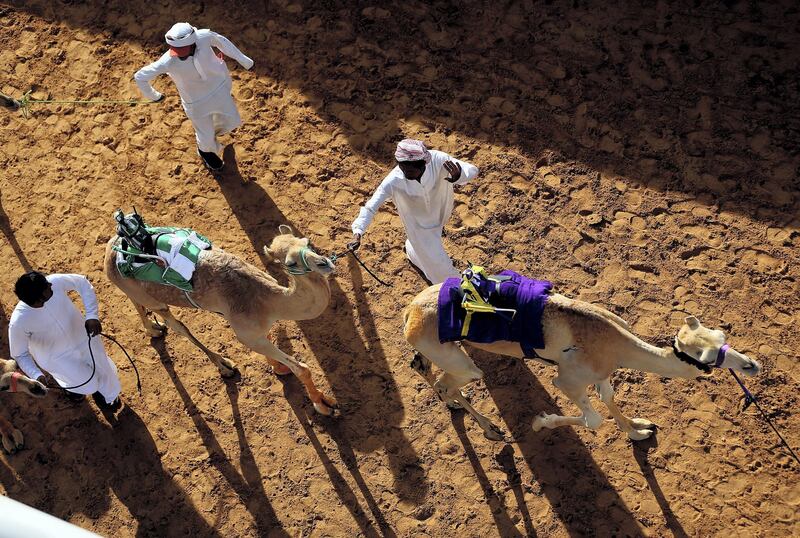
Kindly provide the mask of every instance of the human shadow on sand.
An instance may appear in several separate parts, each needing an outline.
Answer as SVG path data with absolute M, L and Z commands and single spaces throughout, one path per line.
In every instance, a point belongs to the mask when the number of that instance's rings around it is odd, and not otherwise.
M 329 277 L 331 296 L 330 305 L 317 319 L 297 322 L 314 356 L 328 379 L 334 396 L 342 407 L 341 429 L 347 432 L 354 449 L 360 452 L 370 452 L 385 447 L 390 468 L 395 478 L 395 491 L 403 498 L 416 503 L 423 502 L 427 494 L 428 484 L 416 453 L 399 426 L 404 407 L 384 352 L 364 289 L 360 268 L 352 257 L 347 257 L 347 265 L 339 262 L 337 275 Z M 255 182 L 245 182 L 239 173 L 233 146 L 229 144 L 224 153 L 225 167 L 222 173 L 216 175 L 220 189 L 265 267 L 279 282 L 286 283 L 287 275 L 263 255 L 263 247 L 277 232 L 278 224 L 290 224 L 298 236 L 304 233 L 292 225 L 263 188 Z M 352 279 L 355 298 L 355 311 L 336 279 L 348 277 Z M 363 331 L 363 337 L 357 332 L 357 327 Z
M 125 405 L 116 416 L 113 428 L 95 414 L 88 401 L 77 404 L 69 402 L 58 391 L 52 390 L 44 400 L 14 401 L 17 427 L 24 430 L 27 448 L 5 459 L 6 465 L 19 477 L 19 481 L 0 471 L 0 478 L 10 497 L 62 519 L 70 519 L 80 513 L 93 520 L 108 514 L 111 491 L 138 523 L 136 536 L 162 536 L 187 535 L 207 537 L 221 536 L 197 512 L 191 501 L 162 466 L 159 451 L 147 427 L 134 410 Z M 126 527 L 126 522 L 118 521 L 120 534 Z
M 793 1 L 747 4 L 678 2 L 674 7 L 649 2 L 609 4 L 545 2 L 512 2 L 500 5 L 471 0 L 464 2 L 409 3 L 391 11 L 357 2 L 296 2 L 291 10 L 277 2 L 239 2 L 235 10 L 223 3 L 150 2 L 143 0 L 110 1 L 94 9 L 83 4 L 46 0 L 12 0 L 15 8 L 121 41 L 133 41 L 148 48 L 152 60 L 164 52 L 163 33 L 174 20 L 185 20 L 230 36 L 241 49 L 255 59 L 254 72 L 265 81 L 254 86 L 257 97 L 248 104 L 260 113 L 276 79 L 300 91 L 318 115 L 337 126 L 353 148 L 378 161 L 387 162 L 406 122 L 423 132 L 458 133 L 498 146 L 517 148 L 536 162 L 551 164 L 553 159 L 574 161 L 658 189 L 705 195 L 725 203 L 726 209 L 780 225 L 793 218 L 796 199 L 796 144 L 790 134 L 796 129 L 794 66 L 784 52 L 798 41 L 798 15 Z
M 557 412 L 558 408 L 537 378 L 522 360 L 506 358 L 471 348 L 468 354 L 485 374 L 485 384 L 504 422 L 510 429 L 524 459 L 552 508 L 572 536 L 598 535 L 636 536 L 641 533 L 639 524 L 596 463 L 591 452 L 570 426 L 536 432 L 531 431 L 531 424 L 535 416 L 542 411 Z M 598 496 L 602 491 L 604 500 L 602 507 L 597 504 Z M 565 409 L 567 415 L 578 410 Z M 469 426 L 478 427 L 472 420 Z
M 225 379 L 226 391 L 231 402 L 234 420 L 240 447 L 242 470 L 241 474 L 231 463 L 224 450 L 219 443 L 175 371 L 172 359 L 166 347 L 165 338 L 151 338 L 151 345 L 157 352 L 164 368 L 183 402 L 185 410 L 192 420 L 199 435 L 209 454 L 209 460 L 231 486 L 253 517 L 260 535 L 281 536 L 289 536 L 283 529 L 264 489 L 263 480 L 246 438 L 238 406 L 238 389 L 235 378 Z

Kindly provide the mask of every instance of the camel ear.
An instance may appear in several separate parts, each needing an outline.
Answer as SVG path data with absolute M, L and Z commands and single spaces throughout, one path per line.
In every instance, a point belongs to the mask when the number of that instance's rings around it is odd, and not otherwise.
M 278 230 L 280 234 L 286 234 L 293 235 L 293 231 L 291 227 L 287 225 L 283 224 L 279 225 Z
M 693 330 L 697 329 L 700 325 L 699 321 L 696 317 L 692 316 L 688 316 L 685 318 L 685 322 L 689 327 L 689 328 Z

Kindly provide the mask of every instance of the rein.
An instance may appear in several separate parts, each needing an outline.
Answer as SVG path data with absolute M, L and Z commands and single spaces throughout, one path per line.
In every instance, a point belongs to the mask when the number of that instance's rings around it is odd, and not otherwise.
M 390 287 L 392 285 L 382 280 L 366 266 L 356 254 L 352 248 L 348 248 L 348 249 L 341 253 L 332 255 L 330 259 L 335 262 L 336 260 L 344 257 L 348 255 L 352 255 L 359 265 L 366 270 L 368 274 L 380 284 L 386 287 Z
M 91 346 L 91 340 L 92 336 L 89 336 L 87 343 L 89 349 L 89 353 L 92 360 L 92 372 L 89 378 L 81 384 L 69 387 L 63 387 L 59 385 L 52 387 L 47 388 L 59 388 L 65 391 L 72 390 L 83 386 L 89 383 L 94 378 L 96 371 L 96 361 Z M 141 395 L 141 382 L 138 370 L 132 358 L 125 349 L 115 338 L 104 333 L 100 333 L 100 335 L 113 342 L 121 349 L 130 362 L 135 372 L 137 379 L 137 390 Z M 15 384 L 15 380 L 11 382 L 15 385 Z
M 800 459 L 779 431 L 759 404 L 756 398 L 746 387 L 733 369 L 727 368 L 742 390 L 745 396 L 742 411 L 746 410 L 751 404 L 754 404 L 763 418 L 769 425 L 797 463 L 800 464 Z M 711 373 L 712 366 L 701 362 L 682 351 L 678 350 L 674 340 L 672 346 L 674 354 L 682 361 L 686 362 L 696 367 L 706 373 Z M 730 345 L 724 344 L 719 350 L 713 367 L 720 368 L 724 361 L 726 352 L 730 349 Z

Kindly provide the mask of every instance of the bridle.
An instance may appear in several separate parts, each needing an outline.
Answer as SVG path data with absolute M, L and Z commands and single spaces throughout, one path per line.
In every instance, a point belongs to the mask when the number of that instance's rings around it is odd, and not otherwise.
M 678 359 L 693 366 L 707 374 L 711 372 L 712 368 L 720 368 L 724 361 L 726 353 L 730 347 L 728 344 L 724 344 L 719 349 L 715 363 L 711 365 L 701 362 L 690 355 L 678 349 L 677 344 L 677 337 L 673 340 L 672 349 Z
M 297 276 L 306 275 L 314 270 L 310 267 L 306 258 L 306 254 L 309 252 L 313 254 L 318 255 L 318 254 L 308 247 L 305 246 L 300 249 L 300 258 L 304 269 L 300 269 L 296 267 L 290 267 L 284 263 L 284 266 L 289 274 Z
M 9 391 L 13 393 L 18 392 L 18 386 L 17 386 L 19 378 L 24 377 L 22 373 L 16 371 L 12 373 L 12 374 Z

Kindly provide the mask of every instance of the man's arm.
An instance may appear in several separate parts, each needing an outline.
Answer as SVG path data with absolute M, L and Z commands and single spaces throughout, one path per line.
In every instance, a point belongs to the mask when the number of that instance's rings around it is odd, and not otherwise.
M 367 203 L 360 208 L 359 214 L 352 224 L 351 228 L 354 234 L 363 235 L 371 223 L 377 211 L 384 202 L 390 198 L 392 190 L 390 184 L 391 174 L 383 180 Z
M 246 69 L 250 69 L 254 65 L 254 61 L 243 53 L 229 40 L 226 37 L 211 31 L 211 45 L 218 49 L 225 55 L 235 60 Z
M 44 377 L 44 374 L 35 362 L 29 351 L 29 334 L 17 323 L 11 323 L 8 328 L 9 338 L 10 355 L 14 359 L 21 370 L 29 377 L 33 379 L 40 380 Z
M 150 81 L 162 74 L 166 74 L 166 69 L 168 62 L 168 56 L 164 55 L 158 60 L 142 68 L 134 74 L 134 79 L 144 97 L 153 101 L 158 101 L 164 96 L 154 89 Z
M 450 182 L 456 185 L 463 185 L 468 183 L 478 175 L 479 169 L 475 166 L 469 163 L 454 158 L 449 155 L 445 154 L 446 159 L 443 165 L 443 170 L 446 172 L 445 179 Z

